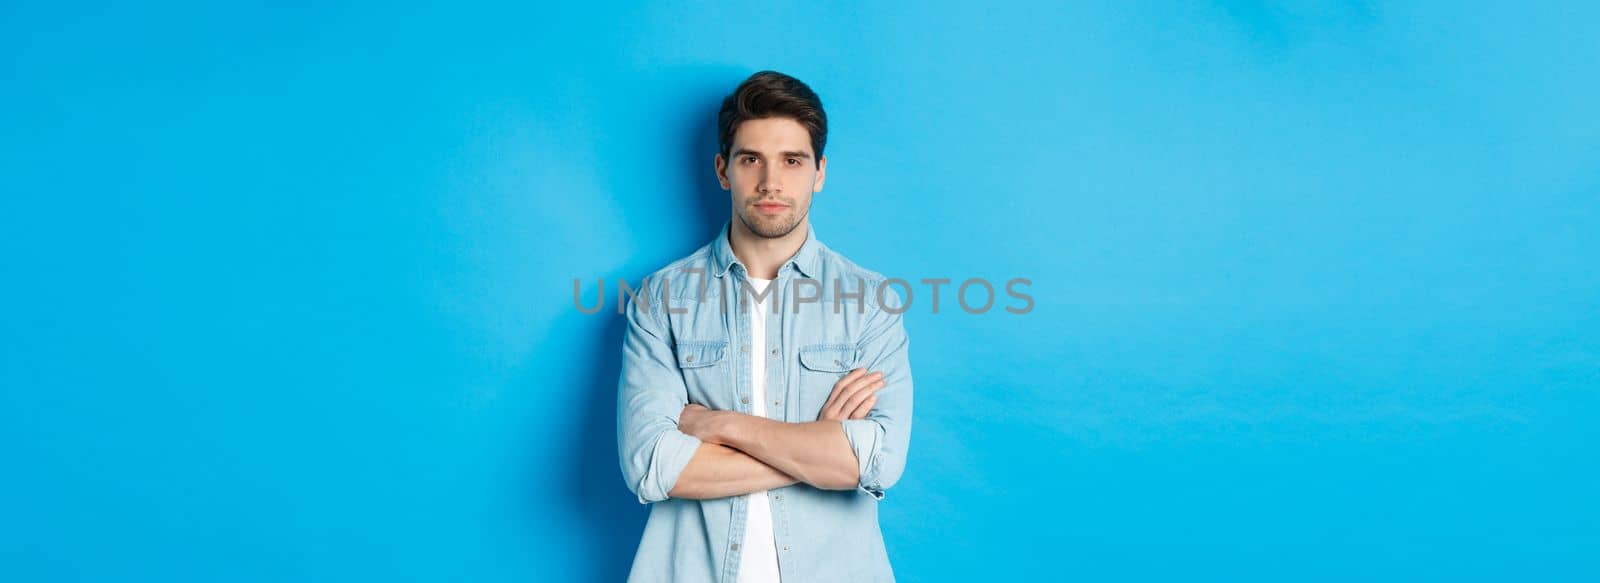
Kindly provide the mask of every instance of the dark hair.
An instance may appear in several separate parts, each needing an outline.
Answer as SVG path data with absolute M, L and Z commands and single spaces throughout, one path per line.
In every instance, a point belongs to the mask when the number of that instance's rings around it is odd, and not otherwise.
M 718 117 L 719 144 L 721 154 L 725 159 L 729 156 L 735 131 L 743 121 L 776 117 L 792 119 L 802 125 L 809 132 L 816 165 L 820 163 L 827 137 L 827 119 L 820 99 L 806 84 L 795 78 L 775 71 L 760 71 L 750 76 L 723 100 Z

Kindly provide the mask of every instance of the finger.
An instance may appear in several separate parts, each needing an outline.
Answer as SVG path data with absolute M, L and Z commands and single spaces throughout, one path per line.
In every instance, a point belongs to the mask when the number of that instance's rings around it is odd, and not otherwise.
M 841 390 L 836 400 L 841 402 L 841 405 L 853 396 L 869 387 L 874 383 L 882 379 L 882 372 L 873 372 L 858 377 L 851 383 Z M 849 411 L 849 408 L 842 408 L 841 411 Z
M 877 379 L 867 384 L 854 393 L 842 404 L 841 411 L 848 412 L 854 412 L 861 402 L 875 394 L 877 390 L 884 386 L 884 381 Z
M 867 373 L 865 368 L 858 368 L 851 371 L 837 381 L 823 407 L 823 414 L 842 415 L 843 411 L 840 407 L 844 396 L 848 394 L 848 389 L 861 378 L 865 377 Z
M 835 399 L 840 392 L 841 388 L 853 382 L 857 379 L 866 374 L 866 368 L 857 368 L 850 371 L 836 382 L 831 391 L 828 400 L 831 401 Z
M 848 417 L 859 405 L 861 401 L 875 392 L 875 387 L 881 380 L 869 377 L 849 387 L 846 392 L 842 393 L 835 406 L 837 413 L 835 419 L 843 419 Z
M 863 419 L 869 414 L 876 402 L 877 394 L 875 391 L 863 400 L 849 416 L 850 419 Z

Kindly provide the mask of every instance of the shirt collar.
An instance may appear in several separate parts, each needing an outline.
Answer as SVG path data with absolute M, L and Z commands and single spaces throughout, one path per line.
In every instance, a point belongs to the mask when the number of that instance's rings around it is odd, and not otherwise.
M 732 219 L 730 218 L 723 226 L 717 238 L 712 244 L 711 258 L 713 262 L 713 270 L 716 277 L 723 277 L 733 264 L 739 264 L 741 268 L 745 267 L 733 252 L 729 240 Z M 817 263 L 821 242 L 817 240 L 814 229 L 808 220 L 806 238 L 799 251 L 785 263 L 794 266 L 804 277 L 813 277 L 817 272 Z

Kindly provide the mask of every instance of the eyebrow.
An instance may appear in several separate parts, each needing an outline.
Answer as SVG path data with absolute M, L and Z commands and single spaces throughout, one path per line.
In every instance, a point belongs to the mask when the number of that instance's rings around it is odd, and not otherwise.
M 801 151 L 783 151 L 779 153 L 780 157 L 791 157 L 809 160 L 811 157 L 809 153 Z M 744 148 L 740 148 L 732 152 L 731 156 L 735 157 L 748 154 L 759 157 L 763 157 L 762 153 L 752 150 Z

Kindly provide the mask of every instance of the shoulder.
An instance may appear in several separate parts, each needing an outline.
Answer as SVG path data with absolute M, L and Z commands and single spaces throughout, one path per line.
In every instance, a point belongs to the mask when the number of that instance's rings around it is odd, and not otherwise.
M 881 309 L 887 306 L 892 309 L 897 309 L 903 306 L 903 298 L 898 288 L 909 289 L 910 284 L 903 279 L 885 276 L 880 272 L 866 267 L 852 260 L 831 247 L 823 246 L 818 250 L 819 279 L 826 290 L 832 293 L 837 285 L 840 289 L 849 291 L 864 290 L 866 294 L 865 299 L 870 309 Z
M 823 246 L 818 249 L 818 261 L 825 275 L 854 279 L 858 278 L 873 282 L 880 282 L 886 279 L 881 273 L 863 266 L 830 247 Z
M 706 278 L 711 277 L 711 251 L 709 243 L 689 254 L 651 272 L 642 280 L 637 293 L 649 298 L 652 311 L 657 309 L 665 298 L 679 299 L 688 298 L 698 295 L 706 284 Z

